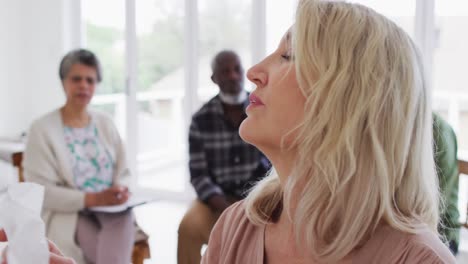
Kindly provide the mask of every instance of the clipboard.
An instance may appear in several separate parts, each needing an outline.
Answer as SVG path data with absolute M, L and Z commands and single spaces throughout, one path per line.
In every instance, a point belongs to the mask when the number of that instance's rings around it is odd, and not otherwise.
M 88 208 L 89 211 L 94 212 L 114 213 L 118 213 L 126 211 L 135 207 L 143 205 L 152 202 L 156 201 L 158 199 L 153 198 L 149 198 L 146 196 L 140 196 L 136 194 L 133 194 L 126 203 L 120 205 L 108 206 L 100 206 L 92 207 Z

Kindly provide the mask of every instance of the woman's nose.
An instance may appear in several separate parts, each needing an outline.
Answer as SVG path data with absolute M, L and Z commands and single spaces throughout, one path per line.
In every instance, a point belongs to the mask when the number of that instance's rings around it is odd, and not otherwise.
M 262 64 L 260 63 L 255 65 L 247 71 L 247 78 L 252 82 L 258 87 L 262 87 L 266 85 L 268 80 L 266 71 L 263 68 Z

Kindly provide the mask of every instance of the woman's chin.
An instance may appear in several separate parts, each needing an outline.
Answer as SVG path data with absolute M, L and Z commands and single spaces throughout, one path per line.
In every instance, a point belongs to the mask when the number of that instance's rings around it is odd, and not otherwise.
M 240 136 L 244 141 L 253 145 L 255 145 L 255 143 L 258 139 L 257 137 L 259 136 L 258 129 L 255 122 L 254 123 L 251 117 L 247 117 L 241 124 L 239 130 L 239 134 Z
M 86 98 L 79 98 L 77 99 L 76 99 L 72 101 L 72 105 L 76 106 L 74 107 L 82 108 L 86 108 L 89 104 L 91 100 Z

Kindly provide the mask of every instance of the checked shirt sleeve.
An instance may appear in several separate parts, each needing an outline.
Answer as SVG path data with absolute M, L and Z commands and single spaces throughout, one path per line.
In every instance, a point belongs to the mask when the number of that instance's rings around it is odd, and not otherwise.
M 202 134 L 198 126 L 195 121 L 192 121 L 189 131 L 189 168 L 190 172 L 191 182 L 196 192 L 199 199 L 205 202 L 214 195 L 224 195 L 224 193 L 220 187 L 215 183 L 211 179 L 208 168 L 208 164 L 205 153 Z

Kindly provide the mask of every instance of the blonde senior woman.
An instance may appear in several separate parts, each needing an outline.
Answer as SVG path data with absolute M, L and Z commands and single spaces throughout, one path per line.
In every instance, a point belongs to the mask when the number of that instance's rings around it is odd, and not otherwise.
M 437 233 L 439 197 L 432 148 L 431 111 L 422 68 L 417 51 L 409 36 L 390 20 L 364 6 L 337 1 L 304 0 L 299 3 L 295 24 L 281 41 L 276 51 L 248 71 L 247 76 L 257 87 L 251 95 L 246 117 L 239 130 L 243 139 L 259 148 L 272 162 L 274 170 L 256 186 L 244 201 L 235 204 L 223 213 L 211 234 L 207 251 L 202 260 L 203 264 L 231 263 L 455 263 L 455 259 L 441 241 Z
M 93 111 L 88 107 L 97 85 L 101 80 L 101 69 L 97 57 L 90 51 L 81 49 L 72 51 L 65 55 L 60 64 L 59 74 L 66 96 L 66 102 L 64 106 L 48 114 L 34 122 L 30 129 L 25 154 L 24 167 L 26 180 L 45 185 L 45 196 L 42 216 L 46 225 L 47 237 L 56 243 L 66 256 L 71 257 L 78 263 L 117 264 L 126 264 L 130 263 L 135 232 L 133 222 L 133 214 L 131 210 L 113 214 L 92 212 L 86 209 L 96 206 L 107 206 L 125 203 L 130 195 L 126 184 L 130 176 L 121 139 L 111 119 L 101 113 Z

